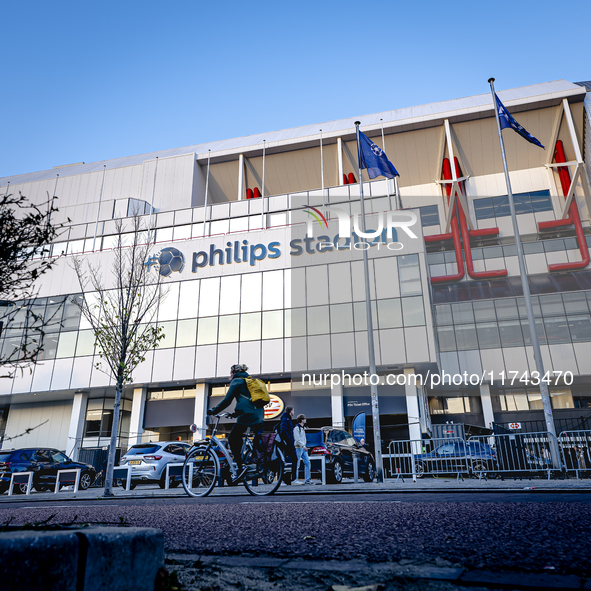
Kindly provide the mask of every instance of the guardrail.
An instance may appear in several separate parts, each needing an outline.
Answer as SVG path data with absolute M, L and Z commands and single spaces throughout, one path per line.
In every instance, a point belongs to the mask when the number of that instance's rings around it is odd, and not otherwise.
M 567 473 L 573 471 L 578 479 L 588 475 L 591 468 L 591 459 L 590 455 L 591 445 L 591 430 L 579 430 L 577 431 L 565 431 L 561 432 L 558 438 L 561 450 L 564 469 Z

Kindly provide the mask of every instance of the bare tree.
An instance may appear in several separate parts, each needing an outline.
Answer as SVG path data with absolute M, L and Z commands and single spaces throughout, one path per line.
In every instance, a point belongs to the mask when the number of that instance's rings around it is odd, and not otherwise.
M 101 266 L 79 257 L 72 260 L 84 297 L 75 301 L 94 331 L 95 343 L 101 360 L 96 367 L 114 378 L 116 386 L 112 428 L 104 492 L 105 496 L 112 496 L 113 472 L 120 414 L 121 397 L 124 384 L 132 382 L 132 373 L 145 358 L 146 352 L 156 347 L 164 336 L 162 327 L 157 327 L 153 322 L 160 303 L 168 291 L 162 284 L 162 276 L 157 270 L 149 271 L 152 265 L 146 264 L 153 244 L 153 232 L 144 227 L 140 216 L 133 216 L 131 229 L 127 232 L 123 220 L 116 221 L 117 243 L 114 249 L 110 281 L 106 282 L 103 278 Z
M 14 376 L 15 370 L 29 367 L 36 362 L 43 347 L 44 328 L 49 319 L 36 308 L 34 304 L 39 278 L 54 266 L 57 259 L 50 257 L 51 244 L 63 228 L 63 224 L 53 224 L 51 219 L 57 211 L 55 196 L 51 198 L 47 194 L 47 201 L 39 206 L 32 203 L 21 193 L 17 196 L 7 192 L 0 199 L 0 336 L 4 333 L 7 337 L 0 353 L 1 377 L 10 378 Z

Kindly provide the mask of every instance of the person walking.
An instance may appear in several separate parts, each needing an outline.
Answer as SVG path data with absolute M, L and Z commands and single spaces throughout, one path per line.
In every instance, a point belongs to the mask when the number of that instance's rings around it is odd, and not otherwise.
M 278 431 L 281 439 L 286 459 L 289 458 L 291 465 L 291 477 L 284 476 L 284 480 L 285 484 L 291 484 L 291 482 L 294 478 L 294 472 L 297 462 L 297 458 L 294 443 L 294 427 L 292 419 L 294 414 L 294 407 L 287 405 L 282 415 Z
M 236 477 L 232 479 L 232 484 L 240 481 L 247 471 L 247 466 L 243 466 L 241 454 L 244 434 L 249 427 L 254 435 L 254 443 L 255 449 L 260 449 L 260 437 L 263 429 L 264 409 L 254 406 L 245 378 L 251 377 L 247 374 L 248 367 L 245 365 L 233 365 L 230 369 L 231 382 L 225 398 L 216 406 L 208 411 L 208 415 L 214 415 L 226 409 L 235 399 L 236 403 L 234 414 L 238 417 L 228 437 L 230 449 L 237 465 L 237 472 Z
M 297 418 L 297 423 L 294 429 L 294 443 L 297 459 L 295 474 L 295 479 L 292 483 L 297 485 L 302 484 L 316 484 L 311 479 L 311 473 L 310 462 L 306 446 L 306 437 L 305 430 L 306 418 L 304 414 L 300 414 Z M 305 479 L 303 483 L 298 478 L 300 462 L 303 460 L 305 472 Z

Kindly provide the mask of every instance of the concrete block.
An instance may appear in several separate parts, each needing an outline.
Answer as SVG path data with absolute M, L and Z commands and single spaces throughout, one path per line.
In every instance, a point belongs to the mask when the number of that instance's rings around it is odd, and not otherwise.
M 164 563 L 164 543 L 163 534 L 160 530 L 149 528 L 96 527 L 77 531 L 80 541 L 80 552 L 86 555 L 84 576 L 84 591 L 144 591 L 153 588 L 157 571 Z
M 28 589 L 39 591 L 76 591 L 79 556 L 79 539 L 72 531 L 50 532 L 23 531 L 0 533 L 0 588 L 4 591 L 21 591 Z

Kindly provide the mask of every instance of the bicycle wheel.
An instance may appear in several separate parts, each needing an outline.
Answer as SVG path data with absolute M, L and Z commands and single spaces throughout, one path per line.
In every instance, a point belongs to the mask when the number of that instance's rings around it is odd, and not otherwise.
M 203 497 L 209 495 L 213 489 L 219 476 L 220 472 L 219 460 L 213 449 L 205 447 L 198 447 L 191 451 L 185 460 L 182 473 L 182 483 L 187 494 L 193 497 Z
M 268 461 L 259 465 L 253 464 L 249 464 L 251 467 L 245 476 L 243 482 L 244 486 L 251 495 L 258 496 L 265 496 L 273 494 L 279 487 L 282 481 L 284 466 L 280 458 L 276 460 Z

